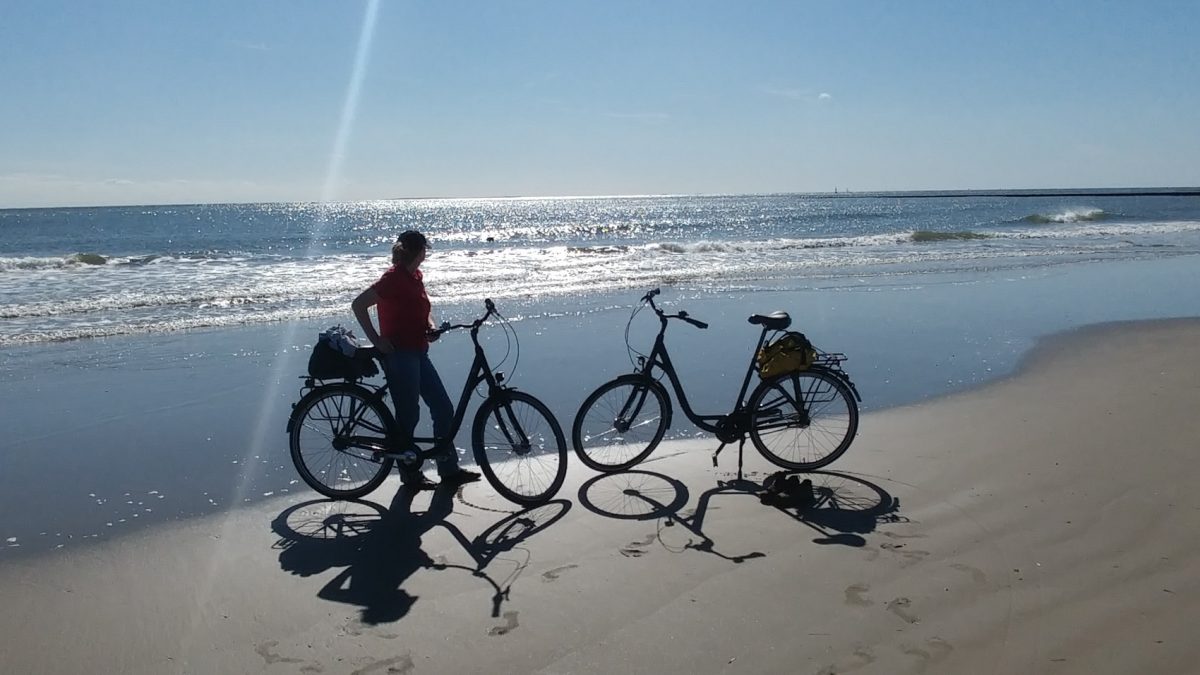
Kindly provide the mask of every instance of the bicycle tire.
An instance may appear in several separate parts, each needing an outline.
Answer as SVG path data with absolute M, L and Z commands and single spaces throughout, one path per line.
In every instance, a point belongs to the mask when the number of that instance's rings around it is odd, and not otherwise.
M 390 411 L 381 402 L 371 399 L 372 393 L 363 387 L 347 382 L 320 386 L 307 394 L 297 403 L 289 424 L 289 442 L 292 461 L 304 482 L 320 494 L 333 499 L 357 499 L 376 489 L 386 478 L 393 465 L 393 459 L 376 456 L 368 448 L 345 445 L 345 439 L 352 435 L 365 440 L 362 445 L 377 444 L 381 448 L 386 448 L 388 432 L 394 424 Z M 353 427 L 347 427 L 353 418 Z
M 564 435 L 555 417 L 541 401 L 524 392 L 506 390 L 492 395 L 482 403 L 476 414 L 472 429 L 472 444 L 475 459 L 485 477 L 503 497 L 520 505 L 536 505 L 546 502 L 555 495 L 565 479 L 567 468 L 567 447 Z
M 840 377 L 819 369 L 784 374 L 765 380 L 756 387 L 749 401 L 751 440 L 760 453 L 771 462 L 786 469 L 801 471 L 814 470 L 828 465 L 840 457 L 849 447 L 857 433 L 859 414 L 856 398 Z
M 585 465 L 597 471 L 612 472 L 625 470 L 645 460 L 661 441 L 670 423 L 671 411 L 669 399 L 661 385 L 648 377 L 637 375 L 625 375 L 599 386 L 584 402 L 575 417 L 572 429 L 572 440 L 576 454 Z M 630 406 L 633 406 L 633 418 L 626 419 Z

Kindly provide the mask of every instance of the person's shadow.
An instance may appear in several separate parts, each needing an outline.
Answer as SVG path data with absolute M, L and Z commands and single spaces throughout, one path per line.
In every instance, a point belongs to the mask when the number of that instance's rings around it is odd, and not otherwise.
M 415 492 L 401 487 L 387 509 L 368 501 L 343 502 L 313 501 L 290 507 L 273 520 L 272 529 L 281 537 L 277 544 L 281 569 L 306 577 L 337 567 L 345 568 L 317 592 L 319 598 L 361 607 L 361 620 L 365 625 L 394 622 L 406 615 L 418 598 L 403 589 L 404 580 L 422 568 L 442 569 L 461 568 L 488 582 L 494 590 L 491 614 L 496 617 L 517 575 L 509 573 L 502 587 L 484 571 L 498 552 L 506 551 L 560 519 L 570 507 L 570 502 L 558 500 L 503 517 L 475 539 L 469 539 L 445 518 L 453 512 L 453 490 L 435 489 L 428 509 L 422 512 L 411 511 Z M 475 563 L 475 568 L 433 561 L 421 547 L 421 535 L 439 525 L 446 528 L 462 545 Z

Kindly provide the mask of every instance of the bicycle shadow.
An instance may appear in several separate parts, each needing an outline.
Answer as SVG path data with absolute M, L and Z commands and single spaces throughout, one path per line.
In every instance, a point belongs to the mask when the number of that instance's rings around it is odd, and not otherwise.
M 662 539 L 662 528 L 680 525 L 699 538 L 698 542 L 689 541 L 681 550 L 693 549 L 711 553 L 736 563 L 766 555 L 759 551 L 731 557 L 716 550 L 714 541 L 702 529 L 712 498 L 723 495 L 738 494 L 760 498 L 765 490 L 763 484 L 743 478 L 718 481 L 716 486 L 700 494 L 695 509 L 681 515 L 680 510 L 689 500 L 689 491 L 681 481 L 657 473 L 636 469 L 622 472 L 600 475 L 584 483 L 579 490 L 579 501 L 588 510 L 604 517 L 634 520 L 659 520 L 658 541 L 671 549 Z M 770 506 L 816 531 L 819 535 L 813 543 L 863 547 L 867 542 L 862 535 L 873 532 L 880 523 L 906 521 L 899 513 L 899 501 L 878 485 L 858 476 L 830 471 L 815 471 L 797 474 L 812 481 L 814 499 L 811 504 L 795 505 L 775 503 Z
M 659 520 L 659 526 L 655 537 L 664 548 L 673 552 L 696 550 L 711 554 L 736 564 L 752 559 L 765 557 L 766 553 L 755 551 L 740 555 L 728 555 L 716 549 L 714 540 L 703 531 L 703 523 L 713 497 L 724 494 L 753 494 L 738 482 L 722 482 L 701 494 L 696 507 L 685 516 L 678 511 L 689 502 L 689 491 L 682 482 L 658 473 L 637 469 L 599 475 L 587 481 L 580 487 L 578 495 L 580 503 L 588 510 L 604 517 L 632 520 Z M 680 526 L 698 538 L 689 540 L 679 548 L 663 540 L 663 529 Z
M 403 588 L 404 581 L 421 569 L 462 569 L 492 586 L 491 616 L 498 617 L 513 584 L 530 562 L 527 550 L 524 560 L 514 562 L 514 569 L 499 581 L 485 570 L 499 554 L 516 549 L 522 542 L 560 520 L 572 506 L 568 500 L 554 500 L 540 506 L 505 515 L 476 537 L 468 538 L 457 526 L 445 520 L 453 511 L 454 490 L 435 489 L 428 509 L 414 512 L 412 506 L 416 492 L 400 488 L 387 508 L 369 500 L 345 501 L 315 500 L 294 505 L 281 512 L 270 525 L 279 538 L 272 547 L 279 549 L 280 568 L 298 576 L 311 576 L 336 568 L 345 568 L 319 590 L 317 596 L 325 600 L 359 606 L 361 623 L 371 625 L 398 621 L 406 615 L 418 599 Z M 469 555 L 475 566 L 452 564 L 431 558 L 422 548 L 422 535 L 438 526 L 445 528 Z
M 802 479 L 806 478 L 812 481 L 812 503 L 771 503 L 771 507 L 786 514 L 820 534 L 813 542 L 826 545 L 833 544 L 855 547 L 865 546 L 866 540 L 862 535 L 874 532 L 881 523 L 907 522 L 907 518 L 899 514 L 900 502 L 883 488 L 859 475 L 823 470 L 806 472 L 778 472 L 777 477 L 794 475 Z

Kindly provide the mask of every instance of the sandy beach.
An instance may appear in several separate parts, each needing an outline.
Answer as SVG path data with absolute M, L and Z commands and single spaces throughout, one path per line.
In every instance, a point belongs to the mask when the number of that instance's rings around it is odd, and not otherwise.
M 830 470 L 812 475 L 821 501 L 808 511 L 762 505 L 751 491 L 772 469 L 748 449 L 745 484 L 735 482 L 736 452 L 727 450 L 715 472 L 709 462 L 713 441 L 670 441 L 635 471 L 599 477 L 576 462 L 556 501 L 518 514 L 485 483 L 413 496 L 389 482 L 361 503 L 330 503 L 303 491 L 215 515 L 159 525 L 96 544 L 12 560 L 1 566 L 0 671 L 11 673 L 363 673 L 538 672 L 1065 673 L 1194 673 L 1199 655 L 1190 628 L 1200 617 L 1200 592 L 1193 571 L 1199 562 L 1196 438 L 1200 436 L 1200 320 L 1166 320 L 1091 327 L 1045 340 L 1014 376 L 970 392 L 866 415 L 852 450 Z

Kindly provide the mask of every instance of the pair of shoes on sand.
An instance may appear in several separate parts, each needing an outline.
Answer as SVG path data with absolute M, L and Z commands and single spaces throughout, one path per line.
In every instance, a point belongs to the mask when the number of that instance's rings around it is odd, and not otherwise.
M 442 477 L 440 482 L 434 482 L 423 474 L 402 481 L 404 487 L 413 491 L 432 490 L 441 487 L 452 487 L 479 480 L 481 476 L 478 472 L 463 469 L 459 469 L 456 473 Z
M 764 489 L 759 495 L 760 501 L 764 504 L 780 507 L 793 507 L 801 509 L 812 508 L 817 503 L 811 479 L 805 478 L 802 482 L 796 474 L 788 475 L 784 472 L 778 472 L 767 477 L 763 484 Z

